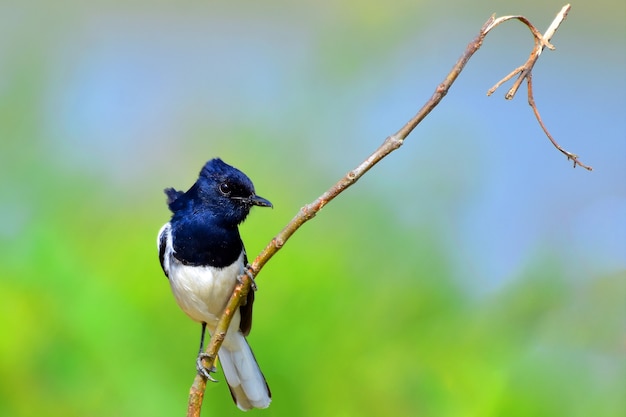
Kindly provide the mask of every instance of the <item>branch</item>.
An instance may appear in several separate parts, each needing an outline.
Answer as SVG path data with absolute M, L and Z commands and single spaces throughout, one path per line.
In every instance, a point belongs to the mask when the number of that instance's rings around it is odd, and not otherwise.
M 531 92 L 531 70 L 544 47 L 553 48 L 549 40 L 565 17 L 571 6 L 567 5 L 561 11 L 545 35 L 541 35 L 527 19 L 521 16 L 507 16 L 495 19 L 495 15 L 490 17 L 481 29 L 479 33 L 467 46 L 464 52 L 445 78 L 436 88 L 432 96 L 417 113 L 417 114 L 394 134 L 386 138 L 379 148 L 374 151 L 371 155 L 310 204 L 303 206 L 293 219 L 276 235 L 243 274 L 239 277 L 240 281 L 235 287 L 208 345 L 206 352 L 210 358 L 204 362 L 208 368 L 212 367 L 233 315 L 239 307 L 250 289 L 252 279 L 258 275 L 263 267 L 283 246 L 290 237 L 306 222 L 310 220 L 327 204 L 353 184 L 382 159 L 402 145 L 407 137 L 413 130 L 442 100 L 469 60 L 481 46 L 489 31 L 505 21 L 515 19 L 522 21 L 531 31 L 535 38 L 535 48 L 526 64 L 518 68 L 495 86 L 489 94 L 516 74 L 521 73 L 517 83 L 526 78 L 529 83 L 529 101 L 536 111 Z M 203 376 L 197 375 L 191 388 L 188 406 L 188 417 L 199 417 L 206 384 L 206 380 Z M 589 169 L 578 161 L 575 156 L 563 150 L 548 133 L 536 112 L 536 115 L 542 127 L 554 145 L 577 164 Z M 515 85 L 507 94 L 507 99 L 513 98 L 516 89 Z
M 509 100 L 513 99 L 523 81 L 527 80 L 528 98 L 528 102 L 540 126 L 554 147 L 566 156 L 568 160 L 573 160 L 573 167 L 580 166 L 591 172 L 592 167 L 584 164 L 579 160 L 577 155 L 570 152 L 561 147 L 552 136 L 543 122 L 533 97 L 532 78 L 532 70 L 542 52 L 545 47 L 554 50 L 554 46 L 549 42 L 560 25 L 566 18 L 571 7 L 568 3 L 561 10 L 543 35 L 523 16 L 507 16 L 496 19 L 487 29 L 487 32 L 504 22 L 513 19 L 517 19 L 527 26 L 533 35 L 535 41 L 535 45 L 526 63 L 514 70 L 488 90 L 487 95 L 490 96 L 503 84 L 518 74 L 520 75 L 505 95 L 505 99 Z

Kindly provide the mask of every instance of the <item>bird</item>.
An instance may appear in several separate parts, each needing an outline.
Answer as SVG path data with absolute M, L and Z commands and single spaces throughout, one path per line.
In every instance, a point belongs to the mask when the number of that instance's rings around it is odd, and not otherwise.
M 199 353 L 196 362 L 197 371 L 207 379 L 215 381 L 210 375 L 215 369 L 207 369 L 201 361 L 207 356 L 203 351 L 205 331 L 213 332 L 239 278 L 247 269 L 248 263 L 245 249 L 237 226 L 245 220 L 253 206 L 273 207 L 272 203 L 256 194 L 252 181 L 241 171 L 217 158 L 210 160 L 203 166 L 195 183 L 185 192 L 170 188 L 164 190 L 167 197 L 167 204 L 172 213 L 171 219 L 159 231 L 157 241 L 160 263 L 179 307 L 193 320 L 200 323 L 202 328 Z M 243 304 L 234 315 L 218 354 L 225 378 L 236 406 L 245 411 L 254 408 L 267 408 L 271 401 L 271 391 L 246 339 L 251 329 L 254 294 L 252 289 Z

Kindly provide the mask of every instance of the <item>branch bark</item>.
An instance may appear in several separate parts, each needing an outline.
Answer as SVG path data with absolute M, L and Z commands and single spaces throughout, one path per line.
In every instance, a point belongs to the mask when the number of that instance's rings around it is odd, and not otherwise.
M 549 42 L 561 24 L 566 18 L 571 8 L 570 4 L 566 4 L 560 11 L 543 35 L 523 16 L 507 16 L 496 19 L 487 29 L 487 32 L 504 22 L 513 19 L 517 19 L 526 25 L 532 33 L 535 40 L 535 45 L 528 59 L 522 66 L 518 67 L 497 83 L 487 92 L 488 96 L 492 95 L 500 86 L 518 74 L 520 75 L 505 95 L 505 99 L 509 100 L 513 99 L 523 81 L 527 81 L 527 92 L 528 102 L 532 109 L 538 123 L 554 147 L 566 156 L 568 160 L 573 161 L 573 167 L 580 166 L 585 169 L 591 171 L 592 167 L 584 164 L 579 160 L 577 155 L 570 152 L 561 147 L 556 140 L 552 136 L 543 122 L 535 102 L 534 97 L 532 83 L 532 70 L 535 64 L 545 47 L 554 50 L 554 46 Z
M 512 99 L 522 81 L 527 80 L 530 104 L 540 125 L 554 146 L 574 162 L 574 166 L 579 165 L 589 170 L 592 169 L 578 161 L 577 156 L 566 151 L 557 144 L 547 130 L 542 122 L 532 97 L 532 70 L 544 47 L 555 49 L 549 42 L 571 8 L 569 4 L 562 8 L 543 36 L 524 16 L 506 16 L 496 19 L 494 14 L 484 24 L 477 35 L 467 46 L 464 52 L 441 83 L 436 88 L 431 97 L 415 115 L 395 133 L 385 139 L 379 148 L 314 201 L 302 207 L 296 215 L 271 241 L 248 267 L 246 273 L 240 276 L 240 283 L 236 285 L 208 346 L 206 352 L 210 358 L 204 362 L 208 368 L 212 367 L 231 320 L 233 314 L 239 307 L 250 289 L 252 281 L 260 272 L 263 267 L 283 246 L 290 237 L 306 222 L 310 220 L 326 205 L 353 184 L 382 159 L 395 150 L 401 147 L 407 137 L 413 130 L 439 103 L 443 99 L 470 59 L 481 46 L 486 36 L 493 28 L 506 21 L 514 19 L 519 20 L 528 27 L 535 39 L 535 45 L 526 63 L 513 71 L 489 90 L 488 95 L 492 94 L 498 87 L 516 75 L 520 74 L 514 85 L 506 94 L 505 99 Z M 207 381 L 202 375 L 197 375 L 190 390 L 187 417 L 199 417 Z

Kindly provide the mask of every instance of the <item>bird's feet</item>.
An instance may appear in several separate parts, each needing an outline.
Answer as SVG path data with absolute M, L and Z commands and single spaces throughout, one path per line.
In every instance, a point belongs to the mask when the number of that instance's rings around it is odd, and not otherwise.
M 212 382 L 219 382 L 211 376 L 211 373 L 215 373 L 217 370 L 214 365 L 210 368 L 204 366 L 203 359 L 212 359 L 211 355 L 202 352 L 198 355 L 196 363 L 196 367 L 199 374 L 208 380 Z
M 251 285 L 250 283 L 250 287 L 253 291 L 257 292 L 257 286 L 255 280 L 254 274 L 251 271 L 251 265 L 248 263 L 245 267 L 243 273 L 247 275 L 250 279 Z M 238 276 L 239 283 L 240 282 L 241 284 L 241 281 Z

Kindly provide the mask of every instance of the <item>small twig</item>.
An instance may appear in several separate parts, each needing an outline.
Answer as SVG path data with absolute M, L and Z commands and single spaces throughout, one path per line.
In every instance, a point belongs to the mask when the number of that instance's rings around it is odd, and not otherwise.
M 566 159 L 573 161 L 573 166 L 575 167 L 578 165 L 587 170 L 591 171 L 593 168 L 584 164 L 578 160 L 578 156 L 569 152 L 561 147 L 554 139 L 547 129 L 543 122 L 541 118 L 538 110 L 534 101 L 532 83 L 532 74 L 529 74 L 527 78 L 528 86 L 528 102 L 532 109 L 538 122 L 545 134 L 549 139 L 555 148 L 556 148 L 568 158 Z
M 216 357 L 233 315 L 250 290 L 251 277 L 256 277 L 264 266 L 283 246 L 290 237 L 306 222 L 314 217 L 322 208 L 359 179 L 371 168 L 390 153 L 402 146 L 406 138 L 412 131 L 442 100 L 469 60 L 481 46 L 488 32 L 502 22 L 512 19 L 518 19 L 527 25 L 535 37 L 535 48 L 529 59 L 533 64 L 527 64 L 517 69 L 496 85 L 496 88 L 516 74 L 528 68 L 528 74 L 522 77 L 530 81 L 530 71 L 543 47 L 553 48 L 549 41 L 548 32 L 542 36 L 523 16 L 508 16 L 497 19 L 492 15 L 483 26 L 478 34 L 467 46 L 465 51 L 442 82 L 438 85 L 433 94 L 416 115 L 394 134 L 386 138 L 382 144 L 365 160 L 314 201 L 302 207 L 293 219 L 281 230 L 255 259 L 246 272 L 239 277 L 240 283 L 236 285 L 212 336 L 206 351 L 210 358 Z M 188 417 L 199 417 L 206 384 L 204 377 L 197 375 L 191 388 L 188 406 Z M 583 166 L 574 155 L 563 150 L 550 136 L 536 112 L 540 124 L 554 145 L 576 164 Z M 569 4 L 560 13 L 562 22 L 569 9 Z M 213 367 L 215 359 L 204 361 L 207 367 Z M 530 93 L 529 100 L 535 111 L 534 102 Z M 552 31 L 556 31 L 558 23 Z
M 573 161 L 573 167 L 580 166 L 590 171 L 592 167 L 586 165 L 579 160 L 577 155 L 570 152 L 561 147 L 552 136 L 543 122 L 533 97 L 532 80 L 532 70 L 543 50 L 546 46 L 553 51 L 554 47 L 550 42 L 556 31 L 567 16 L 571 7 L 568 3 L 561 10 L 543 35 L 527 19 L 522 16 L 507 16 L 496 19 L 486 30 L 489 31 L 507 20 L 516 19 L 521 21 L 532 33 L 535 41 L 535 45 L 528 59 L 522 66 L 518 67 L 498 82 L 486 92 L 488 96 L 492 95 L 500 86 L 518 74 L 520 75 L 505 95 L 505 99 L 509 100 L 513 99 L 523 81 L 527 81 L 528 97 L 528 101 L 539 124 L 546 135 L 555 148 L 564 154 L 569 160 Z
M 496 84 L 495 86 L 488 90 L 487 95 L 491 95 L 499 86 L 510 79 L 515 75 L 519 73 L 520 75 L 512 87 L 504 97 L 508 100 L 513 99 L 522 82 L 532 70 L 532 69 L 545 46 L 554 51 L 555 48 L 549 41 L 569 12 L 571 5 L 564 6 L 543 36 L 533 24 L 526 18 L 522 16 L 507 16 L 496 19 L 487 30 L 488 32 L 503 22 L 514 19 L 521 21 L 531 32 L 535 40 L 535 46 L 532 51 L 529 58 L 525 64 L 517 68 L 512 72 Z
M 488 90 L 487 95 L 487 96 L 491 96 L 501 85 L 508 81 L 513 77 L 519 73 L 524 69 L 525 65 L 522 65 L 513 70 L 512 72 L 496 83 L 493 87 Z M 505 98 L 509 99 L 506 95 Z

